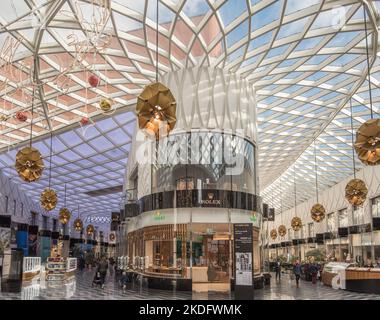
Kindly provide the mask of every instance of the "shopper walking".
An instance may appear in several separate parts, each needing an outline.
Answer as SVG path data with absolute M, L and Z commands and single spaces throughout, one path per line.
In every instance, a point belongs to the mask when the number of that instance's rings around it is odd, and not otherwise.
M 293 267 L 293 272 L 295 276 L 296 283 L 297 289 L 299 286 L 299 280 L 301 276 L 301 265 L 299 261 L 300 260 L 297 260 Z
M 313 262 L 310 267 L 310 271 L 313 285 L 314 284 L 316 284 L 317 277 L 318 273 L 318 269 L 316 265 Z
M 275 265 L 276 279 L 277 282 L 277 278 L 279 280 L 281 280 L 281 262 L 278 258 Z
M 102 288 L 104 288 L 105 282 L 106 277 L 108 269 L 108 262 L 106 258 L 104 257 L 102 257 L 102 258 L 98 264 L 97 271 L 98 272 L 100 273 L 102 284 Z

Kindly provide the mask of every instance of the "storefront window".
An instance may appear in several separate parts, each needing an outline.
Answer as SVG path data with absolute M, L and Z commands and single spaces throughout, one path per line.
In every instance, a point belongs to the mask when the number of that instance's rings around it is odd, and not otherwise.
M 314 225 L 313 223 L 309 223 L 308 225 L 308 229 L 309 237 L 314 237 Z
M 342 227 L 348 227 L 348 215 L 347 208 L 343 209 L 338 211 L 338 227 L 344 228 Z
M 181 134 L 171 134 L 168 138 L 161 141 L 158 147 L 157 154 L 157 158 L 152 168 L 152 193 L 167 191 L 176 190 L 207 189 L 237 191 L 253 194 L 255 194 L 255 148 L 252 143 L 238 136 L 234 135 L 216 132 L 199 132 L 195 131 Z
M 335 220 L 335 214 L 333 213 L 331 213 L 327 215 L 327 230 L 330 232 L 334 231 L 336 229 Z
M 358 207 L 353 207 L 352 215 L 353 221 L 353 225 L 359 225 L 364 224 L 364 212 L 363 207 L 362 207 L 356 206 Z
M 372 216 L 375 217 L 380 217 L 380 197 L 379 197 L 372 199 Z
M 192 224 L 192 264 L 193 282 L 203 282 L 206 278 L 208 282 L 220 282 L 229 283 L 230 275 L 231 248 L 230 243 L 231 236 L 228 224 Z

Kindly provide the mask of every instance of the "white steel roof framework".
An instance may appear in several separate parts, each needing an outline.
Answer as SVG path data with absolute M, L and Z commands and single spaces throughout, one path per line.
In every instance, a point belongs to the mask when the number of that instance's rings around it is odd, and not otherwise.
M 279 180 L 288 185 L 283 209 L 293 206 L 292 185 L 292 164 L 296 161 L 299 202 L 313 195 L 314 177 L 314 157 L 312 143 L 316 138 L 321 189 L 334 184 L 352 172 L 350 114 L 348 102 L 352 96 L 354 123 L 355 129 L 369 117 L 369 105 L 366 77 L 367 71 L 363 8 L 363 2 L 355 0 L 336 1 L 258 0 L 159 0 L 159 53 L 158 66 L 160 74 L 182 68 L 205 65 L 223 68 L 228 72 L 238 73 L 250 80 L 257 90 L 259 130 L 259 165 L 261 190 L 266 200 L 277 199 L 273 205 L 279 208 Z M 50 132 L 54 133 L 53 187 L 60 192 L 66 183 L 69 189 L 68 200 L 75 207 L 78 202 L 85 201 L 87 210 L 85 214 L 91 217 L 109 215 L 110 211 L 119 209 L 120 192 L 95 198 L 83 194 L 89 191 L 115 186 L 122 184 L 123 174 L 122 165 L 126 162 L 134 128 L 133 113 L 137 96 L 145 85 L 155 80 L 156 54 L 156 1 L 115 0 L 110 2 L 102 0 L 77 1 L 71 0 L 3 0 L 0 15 L 0 113 L 9 118 L 0 123 L 0 164 L 4 173 L 15 179 L 19 179 L 13 167 L 15 151 L 29 140 L 31 108 L 34 99 L 33 138 L 45 158 L 49 155 Z M 379 91 L 379 67 L 376 59 L 378 39 L 378 1 L 364 2 L 367 11 L 374 105 L 374 112 L 378 113 Z M 37 200 L 48 179 L 44 176 L 37 184 L 21 185 Z M 104 114 L 98 105 L 102 98 L 113 99 L 112 114 Z M 87 82 L 88 76 L 95 74 L 101 79 L 100 85 L 93 89 Z M 28 121 L 20 122 L 15 117 L 17 111 L 27 111 Z M 84 128 L 79 123 L 84 116 L 90 119 L 90 125 Z

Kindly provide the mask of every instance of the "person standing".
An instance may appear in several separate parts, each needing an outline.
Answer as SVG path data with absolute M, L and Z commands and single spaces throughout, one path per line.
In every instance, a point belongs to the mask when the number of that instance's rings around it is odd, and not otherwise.
M 281 280 L 281 263 L 279 259 L 277 259 L 275 266 L 276 277 L 276 281 L 277 279 Z
M 103 256 L 98 265 L 97 271 L 100 273 L 102 285 L 102 288 L 104 288 L 105 282 L 106 277 L 108 269 L 108 262 L 106 258 L 104 257 Z
M 301 276 L 301 265 L 299 261 L 300 260 L 297 260 L 293 267 L 293 272 L 295 276 L 296 283 L 297 289 L 299 286 L 299 280 Z
M 316 284 L 317 276 L 318 272 L 318 268 L 317 267 L 313 262 L 310 267 L 310 271 L 313 285 L 314 284 Z

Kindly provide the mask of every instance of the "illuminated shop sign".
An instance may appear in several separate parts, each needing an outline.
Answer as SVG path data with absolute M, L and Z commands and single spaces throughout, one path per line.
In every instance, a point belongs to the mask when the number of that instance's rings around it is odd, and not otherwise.
M 220 206 L 221 204 L 221 200 L 219 199 L 214 199 L 214 193 L 211 193 L 211 192 L 207 194 L 207 199 L 204 199 L 200 200 L 200 204 L 207 205 L 211 205 Z
M 153 220 L 158 221 L 166 220 L 165 219 L 165 215 L 163 215 L 159 212 L 158 212 L 154 214 L 153 219 Z

